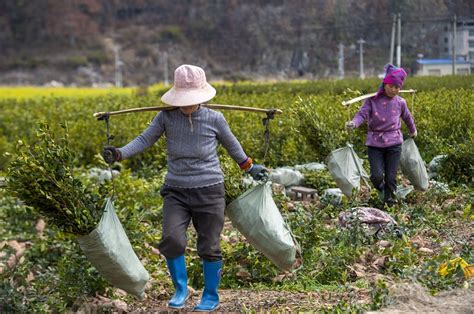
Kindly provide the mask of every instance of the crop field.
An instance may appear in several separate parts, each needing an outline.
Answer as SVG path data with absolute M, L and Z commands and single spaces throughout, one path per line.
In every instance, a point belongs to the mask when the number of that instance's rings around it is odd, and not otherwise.
M 109 89 L 31 88 L 0 87 L 0 293 L 0 312 L 64 312 L 69 311 L 166 310 L 166 302 L 173 292 L 164 257 L 155 249 L 161 237 L 162 199 L 159 192 L 166 172 L 166 147 L 163 138 L 142 154 L 112 166 L 117 174 L 112 181 L 103 179 L 109 168 L 99 154 L 106 143 L 106 124 L 92 117 L 94 112 L 160 105 L 160 96 L 168 89 L 162 85 L 148 88 Z M 338 223 L 339 214 L 357 206 L 379 207 L 377 192 L 363 185 L 359 193 L 336 204 L 323 200 L 324 189 L 337 187 L 327 169 L 302 171 L 305 186 L 316 189 L 319 196 L 311 202 L 296 201 L 275 190 L 272 197 L 301 247 L 303 265 L 294 271 L 283 272 L 247 242 L 228 220 L 221 238 L 224 259 L 221 311 L 296 311 L 357 312 L 388 307 L 409 311 L 400 289 L 408 286 L 419 292 L 435 306 L 437 298 L 454 290 L 468 309 L 472 306 L 474 250 L 474 76 L 434 78 L 408 78 L 405 89 L 416 89 L 416 94 L 403 94 L 414 117 L 419 132 L 415 141 L 426 165 L 436 156 L 445 155 L 432 177 L 427 192 L 414 191 L 387 211 L 397 222 L 399 232 L 373 236 L 360 228 L 344 229 Z M 360 108 L 361 102 L 344 107 L 340 102 L 377 90 L 378 79 L 367 80 L 223 83 L 215 84 L 217 95 L 210 103 L 283 110 L 269 122 L 270 139 L 265 139 L 262 113 L 222 110 L 235 135 L 249 156 L 271 169 L 325 161 L 330 152 L 350 142 L 369 173 L 365 143 L 366 127 L 362 127 L 349 134 L 343 126 Z M 89 228 L 113 189 L 115 193 L 115 208 L 135 251 L 151 277 L 146 289 L 146 299 L 139 300 L 110 285 L 87 260 L 76 241 L 76 234 Z M 120 147 L 136 137 L 157 113 L 143 112 L 110 117 L 111 144 Z M 66 221 L 60 217 L 47 219 L 40 209 L 44 204 L 18 192 L 18 185 L 31 182 L 29 192 L 47 195 L 50 201 L 64 202 L 85 214 L 77 221 Z M 226 196 L 228 203 L 246 190 L 242 182 L 244 175 L 222 147 L 218 150 L 225 175 Z M 184 310 L 191 310 L 203 286 L 194 230 L 190 228 L 186 257 L 191 287 L 197 290 Z M 408 185 L 408 180 L 399 172 L 398 183 Z M 413 307 L 421 311 L 430 310 L 418 304 Z M 47 186 L 53 177 L 57 186 Z M 451 309 L 465 309 L 455 303 Z M 79 199 L 88 201 L 81 205 Z

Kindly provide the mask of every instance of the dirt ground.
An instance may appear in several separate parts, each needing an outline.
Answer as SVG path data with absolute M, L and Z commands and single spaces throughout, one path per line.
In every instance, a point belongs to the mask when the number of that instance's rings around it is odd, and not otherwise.
M 458 289 L 442 292 L 435 296 L 431 296 L 423 287 L 417 284 L 403 284 L 395 287 L 392 292 L 392 304 L 387 307 L 375 312 L 367 312 L 371 314 L 391 314 L 414 313 L 474 313 L 474 286 L 472 280 L 469 288 L 465 289 Z
M 236 290 L 220 290 L 221 307 L 214 313 L 237 313 L 253 311 L 258 313 L 271 311 L 284 312 L 310 311 L 334 305 L 343 300 L 347 301 L 352 304 L 365 304 L 370 303 L 369 290 L 359 289 L 349 293 L 325 292 L 314 292 L 302 293 L 283 291 L 258 291 Z M 469 287 L 442 292 L 435 296 L 431 296 L 427 290 L 418 284 L 405 283 L 393 285 L 390 289 L 390 303 L 386 308 L 368 313 L 373 314 L 429 313 L 474 313 L 474 286 L 472 281 Z M 200 291 L 196 291 L 188 300 L 184 309 L 178 310 L 169 309 L 166 305 L 167 299 L 163 295 L 157 299 L 149 296 L 143 300 L 127 304 L 123 302 L 115 302 L 102 297 L 94 298 L 83 304 L 77 313 L 95 313 L 99 308 L 110 307 L 115 312 L 123 312 L 140 313 L 144 312 L 163 313 L 190 313 L 195 305 L 200 301 Z
M 236 290 L 220 290 L 220 306 L 216 313 L 238 313 L 250 311 L 262 312 L 273 311 L 282 311 L 286 312 L 299 311 L 308 311 L 319 308 L 337 304 L 340 300 L 346 300 L 350 302 L 358 302 L 362 304 L 370 302 L 369 292 L 360 288 L 351 295 L 347 293 L 327 292 L 311 292 L 303 293 L 283 291 L 258 291 Z M 148 296 L 142 301 L 138 300 L 130 304 L 107 302 L 107 299 L 102 297 L 94 298 L 83 304 L 77 313 L 89 313 L 94 312 L 100 307 L 112 307 L 116 311 L 166 313 L 187 313 L 192 312 L 194 306 L 198 304 L 201 291 L 195 291 L 188 300 L 185 307 L 180 310 L 172 310 L 166 306 L 168 298 L 163 298 L 155 299 Z
M 342 292 L 324 291 L 312 292 L 272 291 L 268 290 L 264 291 L 234 290 L 226 289 L 220 290 L 220 307 L 217 313 L 266 312 L 287 312 L 314 311 L 336 305 L 343 300 L 349 304 L 369 304 L 371 300 L 369 289 L 355 288 L 349 291 Z M 431 296 L 425 288 L 415 283 L 400 283 L 394 284 L 393 279 L 388 277 L 384 280 L 391 285 L 389 303 L 387 307 L 371 313 L 398 313 L 474 313 L 474 279 L 462 289 L 456 289 L 442 292 L 435 296 Z M 170 291 L 147 291 L 148 294 L 144 300 L 135 300 L 129 303 L 119 300 L 113 300 L 98 295 L 84 300 L 78 300 L 75 313 L 96 313 L 102 310 L 107 309 L 113 312 L 141 313 L 145 312 L 162 313 L 189 313 L 200 300 L 201 291 L 193 291 L 183 310 L 172 310 L 166 306 Z M 415 247 L 424 248 L 429 255 L 438 254 L 441 245 L 450 245 L 457 251 L 461 250 L 459 246 L 467 240 L 470 245 L 474 245 L 473 222 L 467 223 L 455 220 L 433 237 L 432 230 L 422 231 L 409 240 Z M 378 265 L 376 257 L 363 255 L 355 264 L 347 267 L 358 276 L 373 282 L 381 275 L 378 270 Z M 15 241 L 0 241 L 0 251 L 5 246 L 12 248 L 15 253 L 6 257 L 7 267 L 14 267 L 20 260 L 28 247 L 27 243 Z M 41 238 L 45 227 L 45 222 L 39 219 L 34 227 Z

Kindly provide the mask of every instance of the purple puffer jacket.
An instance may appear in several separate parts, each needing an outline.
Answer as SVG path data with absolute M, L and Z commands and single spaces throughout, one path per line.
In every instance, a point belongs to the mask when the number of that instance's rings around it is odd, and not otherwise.
M 412 134 L 416 131 L 414 120 L 404 99 L 398 95 L 392 98 L 389 98 L 383 94 L 367 99 L 364 104 L 352 120 L 357 128 L 366 120 L 368 123 L 368 130 L 366 142 L 366 146 L 379 147 L 388 147 L 403 143 L 403 138 L 401 130 L 401 117 Z

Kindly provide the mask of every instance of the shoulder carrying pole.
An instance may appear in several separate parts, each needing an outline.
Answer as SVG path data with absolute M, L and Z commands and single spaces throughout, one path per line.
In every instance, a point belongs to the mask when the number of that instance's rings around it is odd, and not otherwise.
M 372 97 L 376 95 L 376 93 L 372 93 L 364 95 L 345 101 L 342 101 L 342 105 L 347 106 L 353 103 Z M 400 93 L 414 93 L 417 91 L 413 89 L 408 89 L 410 90 L 401 90 Z
M 108 112 L 97 112 L 92 115 L 100 120 L 104 119 L 103 117 L 107 115 L 109 116 L 137 112 L 153 111 L 172 110 L 178 108 L 173 106 L 155 106 L 151 107 L 134 108 L 116 111 Z M 269 109 L 249 107 L 239 106 L 226 105 L 216 104 L 202 104 L 202 106 L 212 109 L 234 110 L 243 111 L 256 112 L 267 113 L 273 111 L 276 113 L 281 114 L 283 110 L 277 109 Z
M 202 106 L 212 109 L 234 110 L 241 111 L 255 112 L 260 113 L 265 113 L 267 117 L 262 119 L 262 122 L 265 128 L 264 134 L 265 142 L 265 148 L 263 160 L 264 162 L 269 148 L 270 138 L 269 123 L 271 119 L 274 119 L 275 114 L 281 114 L 283 110 L 277 109 L 267 109 L 250 107 L 238 106 L 215 104 L 202 104 Z M 134 108 L 110 112 L 97 112 L 92 115 L 99 120 L 103 120 L 106 122 L 107 130 L 107 145 L 109 145 L 112 137 L 109 132 L 109 120 L 110 116 L 115 115 L 131 113 L 137 112 L 154 111 L 171 110 L 179 108 L 174 106 L 155 106 L 151 107 Z M 115 195 L 115 188 L 113 184 L 113 192 Z M 111 173 L 112 175 L 112 171 L 110 168 Z

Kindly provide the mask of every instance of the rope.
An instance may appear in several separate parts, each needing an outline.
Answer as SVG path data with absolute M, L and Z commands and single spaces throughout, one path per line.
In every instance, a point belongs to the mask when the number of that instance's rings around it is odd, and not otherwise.
M 110 119 L 110 114 L 108 111 L 107 113 L 98 119 L 100 120 L 104 120 L 106 124 L 106 144 L 109 145 L 110 145 L 110 140 L 114 138 L 112 137 L 114 136 L 110 135 L 110 124 L 109 117 Z M 110 163 L 108 166 L 111 176 L 112 187 L 112 191 L 111 200 L 114 200 L 115 196 L 115 185 L 113 173 L 112 168 Z
M 264 155 L 262 163 L 264 164 L 266 159 L 267 154 L 269 149 L 270 140 L 270 136 L 269 123 L 271 119 L 274 119 L 274 116 L 277 111 L 276 109 L 272 109 L 266 112 L 266 118 L 264 118 L 263 117 L 262 122 L 265 128 L 264 134 L 265 144 Z
M 352 143 L 352 135 L 353 137 L 352 132 L 353 130 L 349 128 L 347 128 L 348 138 L 347 136 L 348 143 Z M 347 108 L 347 112 L 348 120 L 346 121 L 351 121 L 351 114 L 348 106 Z M 344 126 L 345 128 L 345 125 Z

